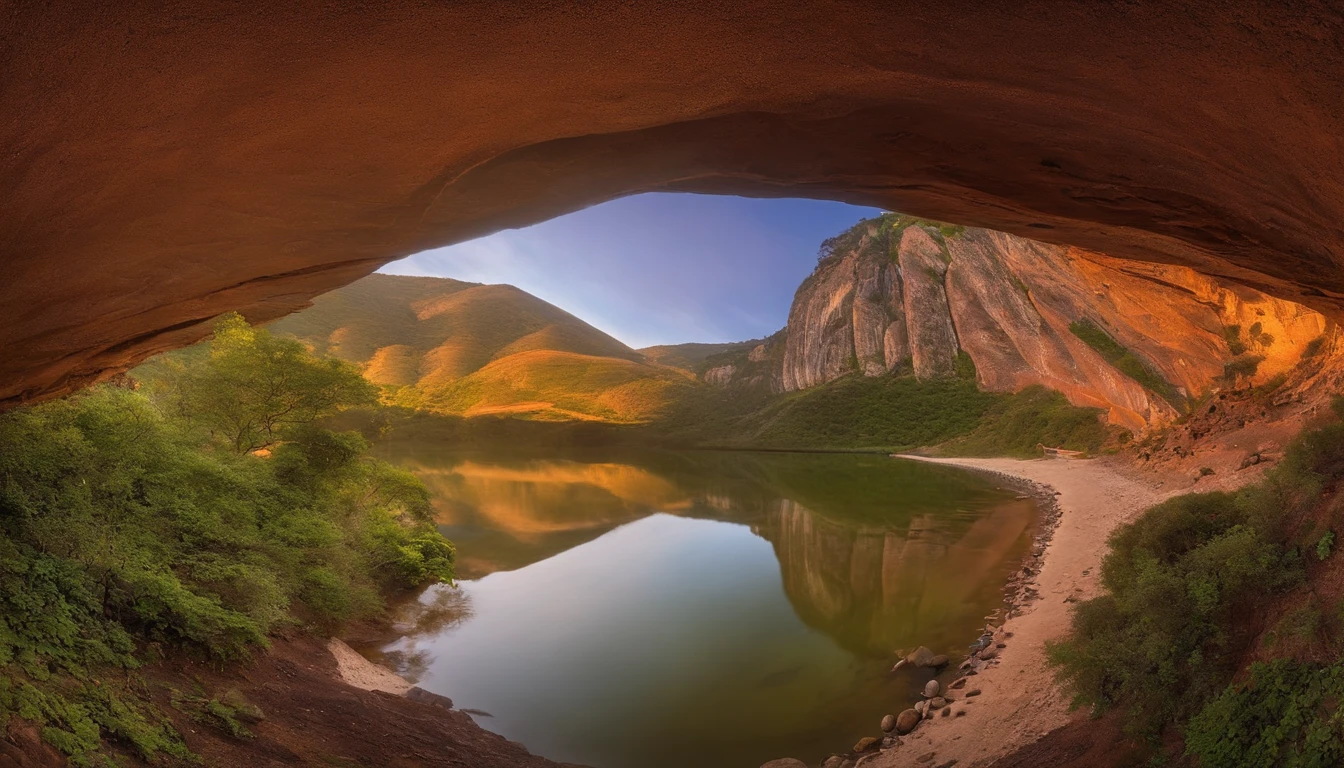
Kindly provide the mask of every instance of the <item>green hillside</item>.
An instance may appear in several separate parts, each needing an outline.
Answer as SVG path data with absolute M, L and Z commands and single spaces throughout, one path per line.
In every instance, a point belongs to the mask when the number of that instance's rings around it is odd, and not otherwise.
M 694 386 L 691 376 L 663 365 L 649 364 L 640 353 L 572 315 L 513 286 L 468 283 L 445 278 L 375 275 L 317 298 L 312 307 L 274 323 L 273 332 L 298 338 L 320 354 L 329 354 L 359 365 L 367 379 L 384 387 L 387 401 L 440 413 L 466 415 L 507 414 L 527 419 L 643 422 L 660 412 L 679 387 Z
M 727 354 L 745 353 L 763 342 L 761 338 L 747 341 L 720 343 L 688 343 L 669 345 L 661 345 L 642 348 L 638 350 L 648 361 L 700 373 L 711 358 Z

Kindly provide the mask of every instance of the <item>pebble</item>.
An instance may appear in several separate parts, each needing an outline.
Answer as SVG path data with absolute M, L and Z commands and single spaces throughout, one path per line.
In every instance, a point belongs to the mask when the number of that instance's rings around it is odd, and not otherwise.
M 889 714 L 884 716 L 881 722 L 881 730 L 888 733 L 895 729 L 896 725 L 896 719 L 894 715 Z
M 940 687 L 939 682 L 936 680 L 929 680 L 924 687 L 923 694 L 926 698 L 932 698 L 937 696 L 940 691 Z

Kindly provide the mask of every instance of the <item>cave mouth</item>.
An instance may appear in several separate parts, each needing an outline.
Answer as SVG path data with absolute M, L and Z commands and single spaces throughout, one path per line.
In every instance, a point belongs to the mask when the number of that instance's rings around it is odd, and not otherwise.
M 396 258 L 644 191 L 687 191 L 833 199 L 1070 244 L 1123 258 L 1181 264 L 1335 313 L 1344 293 L 1341 123 L 1344 18 L 1326 2 L 1308 2 L 1291 14 L 1254 0 L 1161 7 L 1129 5 L 1012 9 L 961 0 L 926 8 L 755 0 L 747 6 L 694 2 L 648 9 L 605 1 L 576 12 L 564 4 L 533 3 L 333 8 L 305 2 L 267 9 L 218 9 L 197 0 L 182 0 L 174 14 L 131 5 L 19 9 L 4 20 L 2 112 L 23 117 L 0 130 L 7 226 L 0 244 L 8 276 L 0 290 L 0 402 L 11 405 L 66 393 L 206 334 L 210 318 L 234 309 L 255 320 L 274 320 Z

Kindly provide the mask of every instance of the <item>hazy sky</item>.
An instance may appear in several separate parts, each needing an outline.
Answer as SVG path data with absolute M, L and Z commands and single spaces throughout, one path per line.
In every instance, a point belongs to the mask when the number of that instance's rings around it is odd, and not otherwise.
M 523 229 L 503 231 L 484 238 L 418 254 L 383 267 L 384 273 L 441 276 L 476 282 L 512 284 L 566 310 L 635 347 L 694 341 L 736 341 L 765 336 L 783 327 L 795 289 L 814 268 L 819 242 L 880 211 L 838 203 L 795 199 L 770 200 L 717 196 L 660 193 L 639 195 L 616 200 Z

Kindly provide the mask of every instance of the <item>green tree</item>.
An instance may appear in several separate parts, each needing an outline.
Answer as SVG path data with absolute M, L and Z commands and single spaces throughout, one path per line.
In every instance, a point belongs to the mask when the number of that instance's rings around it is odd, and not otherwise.
M 246 453 L 275 445 L 294 431 L 349 407 L 375 404 L 377 391 L 352 364 L 335 359 L 316 357 L 297 341 L 275 337 L 267 330 L 250 326 L 241 316 L 231 312 L 216 323 L 207 358 L 183 367 L 174 392 L 180 416 L 201 427 L 239 453 Z

